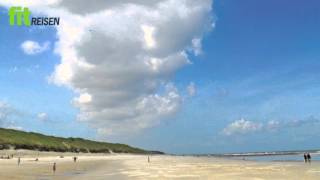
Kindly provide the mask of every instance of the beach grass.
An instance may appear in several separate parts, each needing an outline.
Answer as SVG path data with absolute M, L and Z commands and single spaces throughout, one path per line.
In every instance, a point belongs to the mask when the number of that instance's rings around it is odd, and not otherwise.
M 112 152 L 117 153 L 127 153 L 142 154 L 157 153 L 155 152 L 148 151 L 141 149 L 137 148 L 124 144 L 119 144 L 103 142 L 99 142 L 80 138 L 66 138 L 51 136 L 44 135 L 39 133 L 27 132 L 16 130 L 0 128 L 0 149 L 23 149 L 41 151 L 67 152 L 97 153 L 108 153 Z

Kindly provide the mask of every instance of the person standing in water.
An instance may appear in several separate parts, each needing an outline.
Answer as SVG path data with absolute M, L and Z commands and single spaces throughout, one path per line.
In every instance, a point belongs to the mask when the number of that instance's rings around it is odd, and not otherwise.
M 306 164 L 308 160 L 307 159 L 307 155 L 308 154 L 304 153 L 304 161 Z
M 311 162 L 311 157 L 310 153 L 307 153 L 307 160 L 310 164 Z
M 53 168 L 53 173 L 57 172 L 56 171 L 56 163 L 54 161 Z
M 18 157 L 18 167 L 20 165 L 21 161 L 20 157 Z

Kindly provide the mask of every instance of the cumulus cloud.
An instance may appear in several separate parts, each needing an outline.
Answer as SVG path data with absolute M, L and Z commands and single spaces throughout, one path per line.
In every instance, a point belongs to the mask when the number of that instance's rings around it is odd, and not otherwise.
M 196 38 L 192 40 L 192 45 L 194 54 L 197 56 L 201 54 L 202 54 L 202 44 L 201 40 L 203 39 L 197 38 Z
M 195 83 L 191 82 L 187 87 L 187 92 L 189 96 L 195 96 L 197 92 L 196 86 Z
M 115 1 L 111 4 L 106 1 L 99 1 L 100 5 L 93 8 L 83 8 L 80 2 L 72 6 L 68 5 L 70 1 L 63 1 L 58 5 L 70 10 L 73 14 L 67 17 L 74 20 L 66 21 L 58 28 L 59 40 L 56 51 L 61 55 L 62 60 L 51 77 L 54 83 L 70 87 L 80 94 L 74 101 L 75 105 L 80 108 L 79 120 L 89 123 L 93 127 L 97 129 L 100 134 L 120 134 L 128 132 L 138 132 L 143 129 L 159 124 L 161 120 L 173 114 L 179 109 L 181 102 L 181 95 L 170 79 L 177 70 L 190 63 L 186 51 L 195 44 L 193 40 L 201 38 L 204 32 L 208 30 L 211 23 L 210 15 L 211 7 L 211 1 L 207 0 L 197 1 L 186 0 L 176 1 L 169 0 L 163 1 Z
M 61 57 L 61 61 L 56 67 L 49 81 L 72 89 L 79 95 L 72 100 L 74 105 L 80 109 L 79 119 L 97 129 L 100 134 L 120 134 L 130 132 L 136 132 L 156 125 L 179 110 L 182 98 L 178 90 L 171 80 L 177 70 L 191 63 L 188 57 L 189 52 L 197 54 L 200 50 L 203 34 L 210 30 L 213 23 L 212 14 L 212 0 L 113 0 L 109 1 L 101 0 L 88 1 L 84 0 L 53 0 L 47 3 L 42 1 L 27 1 L 22 2 L 39 10 L 44 9 L 42 13 L 47 13 L 53 16 L 59 16 L 62 20 L 57 29 L 58 40 L 55 51 Z M 11 1 L 3 1 L 8 4 L 16 3 Z
M 129 5 L 134 5 L 151 6 L 155 6 L 158 2 L 162 2 L 165 0 L 107 0 L 109 1 L 103 0 L 91 0 L 89 4 L 86 0 L 77 0 L 77 4 L 75 6 L 75 0 L 56 0 L 56 2 L 59 2 L 58 5 L 66 8 L 73 13 L 78 14 L 88 14 L 103 11 L 106 9 L 111 8 L 109 9 L 114 8 L 118 6 Z
M 282 125 L 279 121 L 272 120 L 270 121 L 266 124 L 266 129 L 268 130 L 275 131 L 273 130 L 278 130 Z
M 283 126 L 291 128 L 289 127 L 299 127 L 308 125 L 312 125 L 319 124 L 320 122 L 320 120 L 312 116 L 309 117 L 305 119 L 296 120 L 284 123 Z
M 48 119 L 48 114 L 43 112 L 41 114 L 40 112 L 37 116 L 37 118 L 41 121 L 47 121 Z
M 256 122 L 250 121 L 243 119 L 238 120 L 233 122 L 223 129 L 222 134 L 225 135 L 229 136 L 233 135 L 242 134 L 242 135 L 256 132 L 273 132 L 282 131 L 286 129 L 296 129 L 304 126 L 315 125 L 320 125 L 320 120 L 315 118 L 311 116 L 311 117 L 304 119 L 298 120 L 284 121 L 280 121 L 272 120 L 265 122 Z
M 256 132 L 262 130 L 263 126 L 263 124 L 261 123 L 249 121 L 244 119 L 240 119 L 240 120 L 235 121 L 227 126 L 223 131 L 223 134 L 228 136 L 236 134 L 246 134 Z
M 7 103 L 0 101 L 0 127 L 4 128 L 17 129 L 13 127 L 17 127 L 13 119 L 14 117 L 19 116 L 19 112 L 14 108 L 12 107 Z
M 8 104 L 5 103 L 0 101 L 0 124 L 1 126 L 7 122 L 5 121 L 9 118 L 8 117 L 11 113 L 11 109 Z
M 46 42 L 42 44 L 40 44 L 37 42 L 29 40 L 26 40 L 28 41 L 24 41 L 21 45 L 21 48 L 25 54 L 30 55 L 40 54 L 41 53 L 49 49 L 50 42 Z
M 8 7 L 13 6 L 19 6 L 36 7 L 42 7 L 46 6 L 53 5 L 59 2 L 61 0 L 45 0 L 47 1 L 39 0 L 14 0 L 16 1 L 8 0 L 2 0 L 1 3 L 3 5 Z

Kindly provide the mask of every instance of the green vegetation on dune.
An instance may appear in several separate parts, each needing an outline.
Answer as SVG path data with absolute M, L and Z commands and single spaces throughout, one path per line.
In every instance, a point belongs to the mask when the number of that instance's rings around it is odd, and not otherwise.
M 111 152 L 118 153 L 129 153 L 142 154 L 155 153 L 157 154 L 162 152 L 147 151 L 137 148 L 131 147 L 127 145 L 93 141 L 80 138 L 65 138 L 50 136 L 43 135 L 38 133 L 27 132 L 9 129 L 0 128 L 0 149 L 10 149 L 8 148 L 21 149 L 35 150 L 44 151 L 67 152 L 100 153 L 107 153 Z

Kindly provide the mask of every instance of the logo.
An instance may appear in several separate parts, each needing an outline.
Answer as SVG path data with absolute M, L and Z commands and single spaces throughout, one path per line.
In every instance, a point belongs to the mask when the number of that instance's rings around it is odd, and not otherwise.
M 9 10 L 8 14 L 9 16 L 9 24 L 12 26 L 16 25 L 18 26 L 22 26 L 23 24 L 26 26 L 59 26 L 60 22 L 60 18 L 58 17 L 31 17 L 32 12 L 28 9 L 30 8 L 23 7 L 25 8 L 19 7 L 11 7 Z

